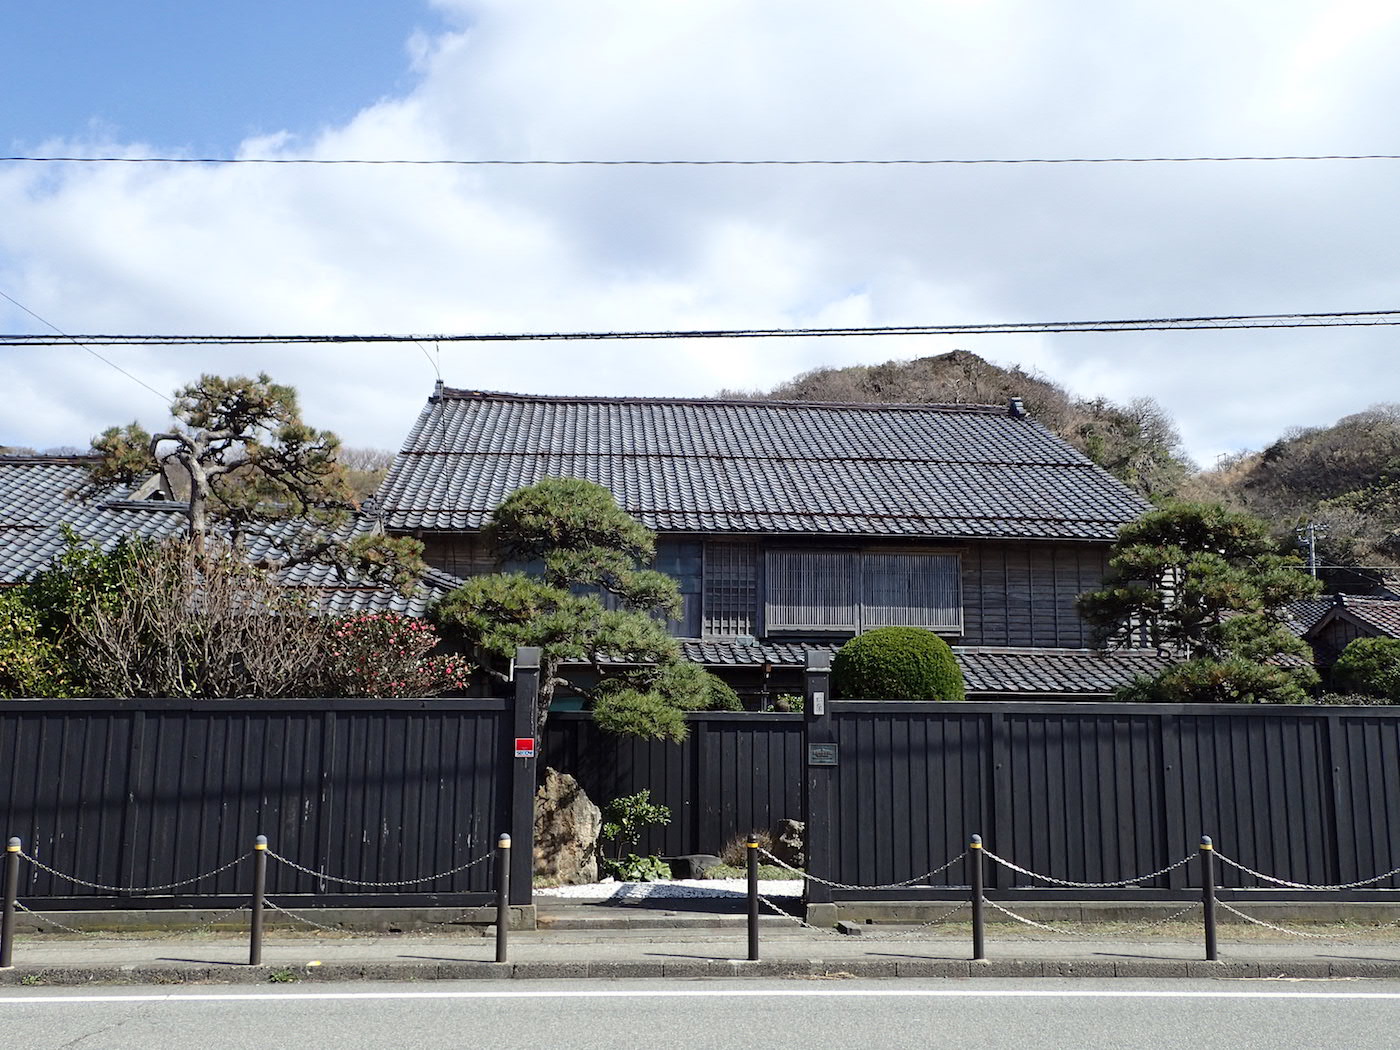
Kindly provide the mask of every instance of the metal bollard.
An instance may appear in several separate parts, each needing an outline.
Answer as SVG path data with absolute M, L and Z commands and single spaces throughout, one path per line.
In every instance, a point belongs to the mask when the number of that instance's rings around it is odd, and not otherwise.
M 498 840 L 497 867 L 496 963 L 504 963 L 508 961 L 508 945 L 511 916 L 509 903 L 510 897 L 511 837 L 508 833 L 500 833 Z
M 748 961 L 759 961 L 759 929 L 758 856 L 759 844 L 752 832 L 746 844 L 748 909 L 747 927 L 748 937 Z
M 250 942 L 249 965 L 257 965 L 261 964 L 266 883 L 266 873 L 268 841 L 266 836 L 260 835 L 255 838 L 254 851 L 254 883 L 250 925 Z
M 1202 836 L 1200 843 L 1200 853 L 1202 865 L 1202 897 L 1204 916 L 1205 953 L 1206 961 L 1218 961 L 1215 872 L 1213 843 L 1209 836 Z
M 986 961 L 985 945 L 985 920 L 982 837 L 975 833 L 971 838 L 968 851 L 969 881 L 971 887 L 972 909 L 973 961 L 980 962 Z
M 3 914 L 0 918 L 0 968 L 12 968 L 15 913 L 16 909 L 21 841 L 18 837 L 13 837 L 8 840 L 5 857 Z

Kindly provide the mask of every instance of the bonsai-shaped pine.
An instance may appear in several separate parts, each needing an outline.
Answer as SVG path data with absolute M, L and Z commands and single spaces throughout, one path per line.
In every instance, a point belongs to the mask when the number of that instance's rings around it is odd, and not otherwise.
M 552 478 L 516 491 L 496 509 L 486 535 L 503 560 L 541 566 L 537 573 L 512 572 L 474 577 L 441 601 L 431 613 L 447 636 L 505 661 L 522 645 L 541 648 L 541 678 L 537 723 L 543 727 L 557 689 L 565 686 L 589 698 L 599 725 L 612 732 L 679 741 L 687 735 L 683 711 L 741 707 L 733 691 L 701 667 L 683 662 L 677 642 L 667 633 L 664 617 L 679 617 L 682 605 L 676 583 L 663 573 L 643 567 L 655 558 L 655 535 L 620 509 L 607 488 L 577 478 Z M 564 665 L 587 665 L 591 686 L 563 677 Z M 503 679 L 505 675 L 488 667 L 487 672 Z
M 93 441 L 93 450 L 101 456 L 85 488 L 92 494 L 140 481 L 158 472 L 171 496 L 187 493 L 186 513 L 189 540 L 197 553 L 203 553 L 210 535 L 215 532 L 236 545 L 245 537 L 263 537 L 277 553 L 262 560 L 265 567 L 278 569 L 309 562 L 323 562 L 354 569 L 367 577 L 407 587 L 425 571 L 419 540 L 373 533 L 352 534 L 347 527 L 356 505 L 339 457 L 340 441 L 333 432 L 311 428 L 302 419 L 295 390 L 260 373 L 256 378 L 206 376 L 174 393 L 171 426 L 152 435 L 137 423 L 107 429 Z
M 1331 670 L 1332 686 L 1339 691 L 1400 703 L 1400 639 L 1375 637 L 1353 639 L 1343 650 Z
M 845 644 L 835 655 L 832 666 L 832 684 L 835 695 L 848 700 L 965 700 L 965 691 L 962 673 L 950 648 L 940 637 L 925 629 L 909 627 L 880 627 L 858 636 Z
M 1140 678 L 1119 692 L 1118 699 L 1169 702 L 1303 702 L 1318 680 L 1307 644 L 1283 626 L 1283 611 L 1290 602 L 1318 593 L 1321 584 L 1303 572 L 1298 557 L 1281 553 L 1262 520 L 1212 504 L 1175 502 L 1123 527 L 1109 557 L 1110 572 L 1103 589 L 1079 596 L 1078 607 L 1085 619 L 1098 627 L 1102 639 L 1116 647 L 1151 647 L 1182 660 L 1156 675 Z

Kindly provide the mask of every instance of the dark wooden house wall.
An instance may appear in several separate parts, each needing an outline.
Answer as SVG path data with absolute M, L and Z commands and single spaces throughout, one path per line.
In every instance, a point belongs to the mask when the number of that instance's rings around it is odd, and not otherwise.
M 662 536 L 658 542 L 656 567 L 678 581 L 683 601 L 683 616 L 669 626 L 678 637 L 767 635 L 763 618 L 765 549 L 900 551 L 944 551 L 961 557 L 963 628 L 961 634 L 947 633 L 949 640 L 962 645 L 1081 648 L 1094 645 L 1091 629 L 1077 616 L 1075 597 L 1100 585 L 1106 569 L 1107 543 L 980 541 L 948 544 L 795 537 L 709 539 L 699 536 Z M 470 534 L 425 535 L 425 559 L 432 565 L 462 577 L 498 570 L 498 565 L 477 536 Z M 735 578 L 736 564 L 748 567 L 755 604 L 748 622 L 738 616 L 711 617 L 707 625 L 704 608 L 707 564 L 726 573 L 725 593 L 732 596 L 743 584 Z M 719 559 L 715 553 L 742 544 L 751 551 L 742 559 Z M 721 633 L 712 630 L 715 623 L 727 625 Z

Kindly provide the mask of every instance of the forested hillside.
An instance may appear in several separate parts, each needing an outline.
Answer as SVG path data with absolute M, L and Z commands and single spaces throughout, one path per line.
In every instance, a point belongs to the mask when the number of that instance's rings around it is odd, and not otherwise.
M 850 402 L 1003 404 L 1009 396 L 1020 396 L 1033 416 L 1145 496 L 1157 502 L 1174 497 L 1215 501 L 1264 517 L 1280 540 L 1291 544 L 1310 522 L 1315 526 L 1318 557 L 1328 588 L 1364 593 L 1384 584 L 1385 568 L 1400 565 L 1400 405 L 1379 405 L 1343 419 L 1333 426 L 1290 430 L 1263 451 L 1243 453 L 1202 472 L 1184 456 L 1173 420 L 1148 396 L 1126 403 L 1077 396 L 1043 374 L 996 366 L 967 351 L 952 353 L 879 365 L 815 369 L 765 392 L 722 390 L 722 397 Z

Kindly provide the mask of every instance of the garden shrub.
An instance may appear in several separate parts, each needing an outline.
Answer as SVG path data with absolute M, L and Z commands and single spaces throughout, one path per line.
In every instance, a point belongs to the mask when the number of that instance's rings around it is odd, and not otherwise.
M 832 687 L 836 696 L 850 700 L 965 700 L 962 673 L 950 648 L 940 637 L 925 629 L 906 627 L 882 627 L 867 632 L 846 643 L 835 655 L 832 668 Z
M 1331 677 L 1332 685 L 1340 692 L 1353 693 L 1400 702 L 1400 638 L 1357 638 L 1347 645 L 1332 668 Z

